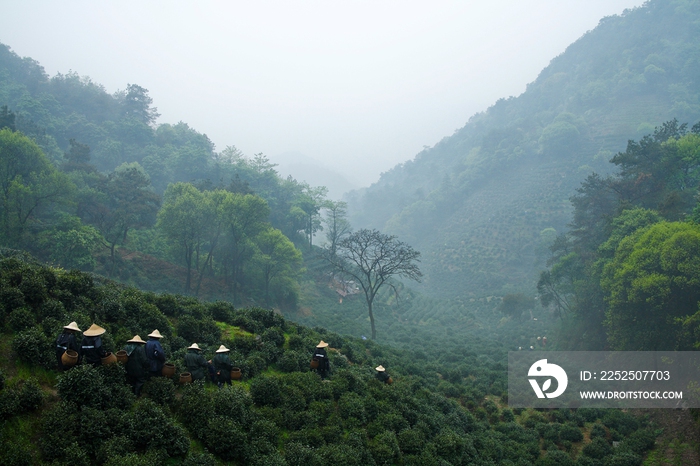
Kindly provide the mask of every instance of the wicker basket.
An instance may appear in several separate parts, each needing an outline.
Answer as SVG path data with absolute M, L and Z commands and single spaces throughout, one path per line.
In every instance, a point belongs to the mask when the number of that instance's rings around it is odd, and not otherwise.
M 126 351 L 125 350 L 121 350 L 116 353 L 117 360 L 120 362 L 125 363 L 128 361 L 128 356 Z
M 162 369 L 161 374 L 166 377 L 172 377 L 175 373 L 175 365 L 171 363 L 165 363 Z
M 71 367 L 77 364 L 78 360 L 78 354 L 76 351 L 68 349 L 63 354 L 61 358 L 62 365 L 65 367 Z
M 111 352 L 107 352 L 105 356 L 101 358 L 101 361 L 102 365 L 107 365 L 112 364 L 117 362 L 117 358 L 115 354 Z

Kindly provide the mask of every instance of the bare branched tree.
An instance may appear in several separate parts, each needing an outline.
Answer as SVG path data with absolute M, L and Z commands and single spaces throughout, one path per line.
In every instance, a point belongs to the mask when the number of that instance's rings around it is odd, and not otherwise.
M 344 275 L 354 278 L 360 285 L 364 292 L 368 308 L 371 326 L 371 338 L 376 339 L 376 332 L 373 311 L 373 302 L 382 286 L 388 282 L 392 277 L 402 277 L 420 281 L 422 274 L 418 266 L 420 253 L 407 244 L 397 240 L 396 236 L 383 234 L 376 230 L 361 229 L 351 234 L 339 242 L 334 255 L 327 249 L 325 257 L 336 269 Z

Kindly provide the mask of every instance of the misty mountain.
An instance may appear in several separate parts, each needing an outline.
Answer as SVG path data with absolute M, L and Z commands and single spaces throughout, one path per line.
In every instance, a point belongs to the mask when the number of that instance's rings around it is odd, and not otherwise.
M 289 175 L 299 181 L 304 181 L 313 186 L 324 186 L 328 188 L 328 199 L 338 200 L 342 198 L 343 194 L 359 187 L 359 183 L 352 179 L 350 175 L 337 172 L 317 160 L 298 152 L 285 152 L 275 157 L 272 161 L 278 164 L 277 169 L 281 177 L 285 178 Z
M 607 17 L 551 62 L 520 96 L 501 99 L 484 112 L 472 116 L 463 128 L 384 174 L 375 185 L 348 194 L 353 226 L 376 228 L 395 234 L 422 252 L 423 291 L 436 296 L 481 296 L 519 291 L 533 292 L 539 271 L 545 267 L 549 243 L 566 229 L 572 215 L 569 199 L 590 172 L 606 173 L 612 169 L 609 159 L 617 152 L 624 151 L 628 140 L 637 139 L 673 117 L 692 125 L 700 116 L 700 7 L 697 2 L 682 0 L 666 1 L 654 0 L 618 16 Z

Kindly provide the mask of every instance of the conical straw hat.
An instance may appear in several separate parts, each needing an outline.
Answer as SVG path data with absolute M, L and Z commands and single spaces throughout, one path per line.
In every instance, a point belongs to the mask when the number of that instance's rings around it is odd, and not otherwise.
M 328 343 L 327 343 L 322 340 L 321 340 L 319 344 L 315 347 L 319 348 L 323 348 L 328 347 Z
M 381 365 L 380 365 L 374 369 L 380 372 L 384 372 L 386 369 Z
M 65 329 L 73 330 L 79 332 L 81 331 L 76 322 L 74 321 L 68 325 L 63 327 Z
M 216 353 L 220 353 L 229 352 L 230 350 L 223 345 L 222 344 L 218 350 L 216 350 Z
M 152 333 L 148 334 L 148 337 L 158 338 L 158 339 L 162 338 L 162 336 L 158 330 L 159 329 L 155 329 Z
M 139 335 L 135 335 L 132 339 L 127 341 L 127 343 L 143 343 L 145 344 L 146 342 L 144 340 L 143 341 Z
M 105 329 L 93 323 L 82 335 L 90 337 L 94 336 L 98 336 L 103 334 L 107 331 Z
M 201 348 L 196 344 L 198 343 L 193 343 L 192 345 L 187 348 L 188 349 L 193 349 L 201 351 Z

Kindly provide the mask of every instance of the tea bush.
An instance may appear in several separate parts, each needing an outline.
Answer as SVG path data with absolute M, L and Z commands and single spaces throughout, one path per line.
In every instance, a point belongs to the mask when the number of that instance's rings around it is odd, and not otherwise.
M 274 376 L 262 375 L 252 380 L 250 386 L 250 391 L 254 404 L 261 406 L 269 406 L 274 407 L 279 405 L 281 400 L 280 382 L 279 378 Z
M 30 364 L 38 364 L 45 368 L 52 369 L 56 367 L 56 361 L 53 343 L 43 332 L 39 327 L 34 326 L 24 331 L 18 332 L 14 337 L 12 343 L 12 348 L 20 361 Z
M 245 461 L 249 454 L 249 445 L 247 437 L 245 433 L 241 428 L 239 424 L 231 419 L 221 416 L 214 416 L 209 421 L 204 438 L 204 442 L 208 449 L 225 461 Z
M 61 399 L 69 403 L 96 408 L 102 408 L 106 407 L 111 394 L 105 384 L 103 373 L 90 365 L 86 364 L 76 366 L 58 377 L 56 388 Z

